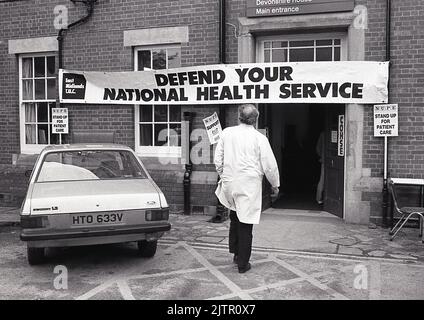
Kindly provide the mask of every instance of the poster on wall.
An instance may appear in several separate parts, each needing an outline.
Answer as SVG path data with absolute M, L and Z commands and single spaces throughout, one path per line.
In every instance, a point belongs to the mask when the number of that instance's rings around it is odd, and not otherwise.
M 59 70 L 59 97 L 61 103 L 96 104 L 190 104 L 196 105 L 203 104 L 274 103 L 341 103 L 374 104 L 387 103 L 388 62 L 356 61 L 339 61 L 337 62 L 311 62 L 214 65 L 197 66 L 171 69 L 127 72 L 103 72 Z
M 217 114 L 215 111 L 215 113 L 208 117 L 204 119 L 203 120 L 208 136 L 210 143 L 213 144 L 217 143 L 219 141 L 222 130 L 222 128 Z
M 398 136 L 398 104 L 387 104 L 385 105 L 374 105 L 374 137 L 389 137 Z
M 68 124 L 68 109 L 66 108 L 53 108 L 51 109 L 52 115 L 52 133 L 57 134 L 67 134 L 69 133 Z

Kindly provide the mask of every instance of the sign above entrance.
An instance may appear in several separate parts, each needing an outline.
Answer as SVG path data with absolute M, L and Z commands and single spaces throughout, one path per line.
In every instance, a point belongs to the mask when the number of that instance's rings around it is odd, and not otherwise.
M 387 137 L 398 136 L 398 104 L 387 104 L 385 105 L 374 105 L 374 137 Z
M 354 8 L 354 0 L 248 0 L 247 2 L 246 17 L 256 17 L 275 16 L 292 15 L 337 12 L 352 11 Z
M 334 62 L 257 63 L 253 64 L 209 65 L 160 70 L 129 72 L 94 72 L 59 70 L 59 97 L 61 103 L 110 104 L 164 104 L 168 105 L 191 104 L 281 103 L 341 103 L 368 104 L 387 103 L 388 62 L 356 61 L 338 61 Z

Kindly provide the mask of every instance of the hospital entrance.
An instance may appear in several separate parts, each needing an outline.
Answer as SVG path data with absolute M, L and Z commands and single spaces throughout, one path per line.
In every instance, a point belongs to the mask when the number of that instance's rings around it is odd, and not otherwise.
M 264 209 L 270 207 L 278 209 L 284 209 L 314 211 L 324 211 L 343 218 L 344 187 L 344 162 L 345 138 L 344 119 L 345 105 L 333 104 L 259 104 L 260 115 L 257 128 L 267 135 L 278 163 L 280 174 L 280 195 L 277 201 L 271 203 L 269 183 L 265 182 L 263 196 Z M 322 197 L 317 196 L 317 189 L 322 173 Z

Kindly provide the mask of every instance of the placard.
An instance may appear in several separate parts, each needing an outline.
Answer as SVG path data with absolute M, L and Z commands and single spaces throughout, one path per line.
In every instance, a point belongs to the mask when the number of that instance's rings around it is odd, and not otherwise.
M 68 134 L 68 108 L 53 108 L 51 109 L 52 115 L 52 133 L 57 134 Z
M 205 126 L 207 131 L 209 140 L 211 144 L 215 144 L 219 141 L 222 130 L 222 128 L 217 114 L 215 111 L 215 113 L 208 117 L 204 119 L 203 120 Z
M 383 105 L 374 105 L 374 137 L 389 137 L 398 136 L 398 104 L 387 104 Z

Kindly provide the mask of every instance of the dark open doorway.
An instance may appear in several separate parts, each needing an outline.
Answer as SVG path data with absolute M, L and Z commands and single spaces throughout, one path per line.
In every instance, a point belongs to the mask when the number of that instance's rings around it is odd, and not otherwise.
M 337 130 L 337 122 L 334 128 L 332 114 L 336 111 L 344 114 L 344 105 L 306 104 L 269 104 L 260 106 L 261 115 L 258 128 L 268 128 L 269 139 L 278 163 L 280 172 L 280 198 L 271 206 L 275 208 L 284 209 L 327 211 L 342 217 L 343 205 L 343 188 L 339 189 L 341 202 L 340 208 L 329 210 L 326 206 L 325 200 L 329 193 L 328 185 L 332 184 L 332 179 L 338 179 L 337 184 L 343 186 L 344 173 L 342 169 L 340 178 L 333 175 L 329 181 L 328 174 L 334 174 L 330 168 L 323 177 L 324 181 L 323 204 L 319 204 L 317 200 L 317 187 L 321 177 L 322 161 L 331 158 L 334 145 L 334 134 Z M 322 149 L 317 146 L 321 132 L 323 134 L 322 139 L 326 144 Z M 334 158 L 340 162 L 343 169 L 344 157 Z

